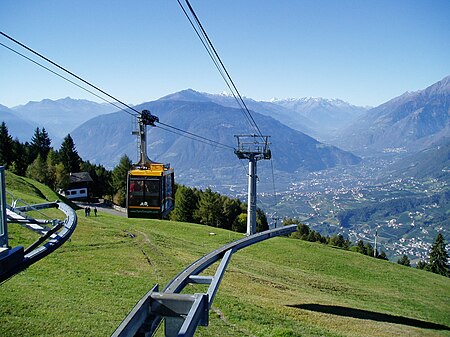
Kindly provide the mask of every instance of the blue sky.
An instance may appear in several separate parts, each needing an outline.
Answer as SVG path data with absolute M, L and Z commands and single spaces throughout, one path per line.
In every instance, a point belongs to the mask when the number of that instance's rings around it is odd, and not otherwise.
M 190 0 L 192 4 L 242 95 L 258 100 L 307 96 L 343 99 L 353 104 L 376 106 L 407 91 L 423 89 L 450 74 L 450 1 L 384 0 L 313 0 L 309 1 L 255 0 Z M 227 91 L 226 86 L 175 0 L 77 0 L 1 0 L 0 5 L 0 30 L 29 46 L 123 101 L 136 105 L 187 88 L 213 93 Z M 46 98 L 55 99 L 67 97 L 88 99 L 95 101 L 99 99 L 66 82 L 0 46 L 0 103 L 9 107 Z M 0 42 L 26 54 L 21 48 L 0 37 Z

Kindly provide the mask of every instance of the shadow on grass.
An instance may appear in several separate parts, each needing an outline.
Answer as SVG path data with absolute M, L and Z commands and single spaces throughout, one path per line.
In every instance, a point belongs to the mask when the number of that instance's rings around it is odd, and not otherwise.
M 419 328 L 441 330 L 446 330 L 450 331 L 450 327 L 443 325 L 419 320 L 405 317 L 398 316 L 351 308 L 338 306 L 315 304 L 297 304 L 295 305 L 288 305 L 288 307 L 312 311 L 329 314 L 362 319 L 406 325 Z

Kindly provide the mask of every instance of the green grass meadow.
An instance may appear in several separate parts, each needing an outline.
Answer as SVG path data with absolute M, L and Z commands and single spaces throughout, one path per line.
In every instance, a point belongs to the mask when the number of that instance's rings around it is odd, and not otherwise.
M 450 278 L 318 244 L 287 238 L 274 238 L 241 250 L 233 255 L 213 304 L 209 327 L 199 327 L 195 336 L 259 336 L 280 337 L 303 336 L 450 336 Z M 161 289 L 179 272 L 196 259 L 243 235 L 206 226 L 157 220 L 131 219 L 110 215 L 99 210 L 99 217 L 85 217 L 83 210 L 78 210 L 78 227 L 71 239 L 55 252 L 9 280 L 0 285 L 0 336 L 110 336 L 138 300 L 157 282 Z M 58 196 L 41 184 L 7 173 L 7 189 L 16 196 L 33 203 L 56 200 Z M 34 239 L 33 234 L 12 223 L 9 228 L 11 245 L 27 245 Z M 205 291 L 205 287 L 189 286 L 188 291 L 195 292 Z M 212 274 L 217 266 L 213 266 L 205 274 Z

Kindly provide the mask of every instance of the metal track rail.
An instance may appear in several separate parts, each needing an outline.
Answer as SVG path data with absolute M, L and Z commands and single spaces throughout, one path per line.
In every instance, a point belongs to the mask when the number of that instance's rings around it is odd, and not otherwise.
M 53 252 L 69 239 L 75 229 L 77 222 L 77 216 L 74 210 L 66 204 L 58 201 L 36 205 L 30 205 L 19 207 L 13 207 L 7 206 L 6 218 L 8 223 L 18 223 L 42 235 L 35 242 L 25 249 L 21 246 L 14 247 L 4 252 L 0 260 L 0 282 L 4 281 L 38 261 Z M 25 212 L 42 210 L 47 208 L 57 208 L 65 214 L 65 220 L 36 220 L 26 215 Z M 51 228 L 46 225 L 52 224 Z
M 225 271 L 233 253 L 241 249 L 264 240 L 277 236 L 288 235 L 297 229 L 296 224 L 279 228 L 270 230 L 246 237 L 223 246 L 204 256 L 190 265 L 171 280 L 162 292 L 158 292 L 158 285 L 154 286 L 135 306 L 112 335 L 112 337 L 153 336 L 163 319 L 165 320 L 165 337 L 193 336 L 198 325 L 208 326 L 208 313 Z M 208 292 L 204 293 L 197 293 L 192 295 L 179 293 L 189 284 L 209 284 Z M 198 275 L 220 259 L 221 261 L 214 276 Z

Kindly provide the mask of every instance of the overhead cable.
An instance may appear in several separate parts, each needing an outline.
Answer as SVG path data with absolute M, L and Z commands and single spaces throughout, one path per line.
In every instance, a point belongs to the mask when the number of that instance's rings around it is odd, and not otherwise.
M 129 112 L 113 102 L 110 101 L 90 90 L 77 83 L 62 75 L 51 69 L 36 61 L 6 45 L 2 43 L 0 43 L 0 45 L 11 51 L 44 69 L 63 79 L 72 84 L 87 92 L 108 103 L 112 105 L 120 110 L 125 112 L 133 116 L 133 117 L 137 117 L 136 115 Z
M 67 73 L 84 83 L 105 95 L 126 107 L 127 108 L 135 112 L 139 115 L 141 115 L 141 113 L 129 105 L 123 102 L 101 89 L 77 75 L 70 71 L 53 61 L 41 54 L 29 47 L 18 41 L 5 33 L 0 31 L 1 36 L 2 35 L 11 41 L 19 45 L 30 52 L 43 59 L 54 66 Z
M 185 15 L 191 24 L 200 40 L 207 51 L 212 60 L 218 69 L 220 73 L 238 104 L 241 108 L 250 125 L 255 131 L 258 135 L 262 137 L 262 134 L 258 126 L 248 108 L 221 59 L 214 46 L 208 36 L 199 19 L 194 10 L 190 4 L 188 0 L 184 0 L 195 22 L 195 24 L 180 1 L 181 0 L 177 0 Z
M 209 145 L 216 145 L 227 149 L 231 149 L 234 150 L 234 148 L 233 147 L 210 139 L 184 130 L 178 128 L 161 122 L 157 122 L 157 123 L 175 130 L 186 134 L 193 137 L 196 137 L 195 141 L 196 140 L 200 140 L 205 143 L 208 142 Z M 193 139 L 195 138 L 190 138 Z
M 136 118 L 140 116 L 141 112 L 111 95 L 77 75 L 27 46 L 4 33 L 0 31 L 0 34 L 17 44 L 51 64 L 69 74 L 84 83 L 124 106 L 135 113 L 133 113 L 99 95 L 66 77 L 51 69 L 25 55 L 2 43 L 0 45 L 6 48 L 20 56 L 37 65 L 59 77 L 78 87 L 121 110 L 131 115 Z M 233 147 L 193 133 L 161 122 L 156 122 L 164 126 L 159 128 L 167 131 L 213 146 L 219 146 L 228 149 L 233 149 Z M 176 130 L 178 132 L 171 131 L 170 129 Z

